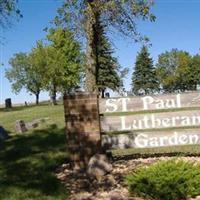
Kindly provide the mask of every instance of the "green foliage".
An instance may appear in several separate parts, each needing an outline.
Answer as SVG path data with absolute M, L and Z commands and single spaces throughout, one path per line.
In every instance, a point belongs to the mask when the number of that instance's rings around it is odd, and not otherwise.
M 11 64 L 11 68 L 6 70 L 6 72 L 5 74 L 9 81 L 12 82 L 12 90 L 17 93 L 26 85 L 27 77 L 27 72 L 29 68 L 28 55 L 25 53 L 16 53 L 9 61 L 10 66 Z
M 43 55 L 39 54 L 42 52 L 36 53 L 34 48 L 32 54 L 20 53 L 15 54 L 9 61 L 9 63 L 11 66 L 11 68 L 6 70 L 5 76 L 12 84 L 12 88 L 15 93 L 19 93 L 23 88 L 25 89 L 32 94 L 36 95 L 36 104 L 38 104 L 39 100 L 39 95 L 43 87 L 42 84 L 42 79 L 43 75 L 41 72 L 41 68 L 42 70 L 44 66 L 41 57 Z M 37 43 L 37 47 L 38 46 L 42 45 L 39 43 Z M 38 58 L 39 56 L 40 60 L 38 62 Z
M 194 89 L 196 89 L 199 84 L 200 86 L 200 55 L 198 54 L 197 54 L 193 56 L 191 62 L 190 71 L 189 76 L 190 74 L 190 79 L 189 81 L 194 84 Z
M 172 92 L 181 91 L 192 90 L 196 88 L 195 83 L 192 78 L 191 73 L 193 70 L 193 66 L 191 69 L 191 57 L 188 52 L 175 49 L 170 50 L 172 51 L 166 51 L 166 52 L 159 55 L 158 62 L 156 66 L 156 70 L 157 76 L 159 80 L 160 88 L 165 92 Z
M 185 200 L 191 197 L 194 197 L 200 194 L 200 164 L 189 162 L 177 159 L 172 159 L 165 161 L 161 161 L 148 167 L 143 167 L 137 170 L 126 177 L 126 182 L 128 185 L 130 193 L 144 197 L 147 199 L 162 200 L 181 200 L 179 199 Z
M 154 66 L 153 65 L 153 61 L 151 57 L 150 59 L 150 53 L 149 55 L 147 47 L 143 46 L 141 50 L 138 54 L 136 60 L 134 71 L 132 77 L 132 89 L 133 93 L 137 95 L 140 94 L 140 90 L 144 91 L 144 94 L 151 94 L 158 90 L 158 84 Z
M 136 24 L 136 20 L 139 18 L 146 20 L 155 21 L 155 16 L 151 13 L 150 9 L 154 2 L 150 0 L 144 1 L 145 0 L 139 1 L 128 0 L 124 1 L 110 0 L 111 1 L 103 0 L 102 1 L 96 0 L 71 0 L 73 1 L 64 0 L 63 4 L 58 10 L 58 15 L 55 17 L 54 22 L 57 25 L 61 25 L 69 28 L 80 34 L 80 30 L 85 31 L 85 26 L 88 21 L 93 20 L 88 18 L 87 19 L 88 13 L 86 12 L 92 12 L 96 15 L 100 14 L 100 18 L 102 19 L 103 25 L 111 29 L 112 30 L 113 28 L 118 31 L 124 35 L 133 37 L 137 41 L 143 39 L 137 30 Z
M 19 1 L 15 0 L 1 0 L 0 3 L 0 26 L 2 27 L 6 27 L 9 23 L 9 18 L 11 18 L 11 15 L 16 15 L 18 17 L 22 17 L 22 15 L 20 11 L 17 7 L 17 2 Z
M 87 42 L 86 65 L 86 87 L 87 91 L 92 92 L 97 91 L 98 87 L 97 86 L 98 62 L 97 48 L 98 32 L 97 28 L 98 18 L 99 16 L 102 20 L 103 24 L 109 31 L 114 29 L 126 36 L 132 37 L 135 41 L 146 40 L 146 37 L 142 37 L 138 32 L 136 26 L 136 21 L 139 17 L 143 20 L 147 20 L 154 21 L 156 17 L 151 14 L 150 9 L 152 5 L 152 1 L 149 0 L 145 1 L 138 1 L 128 0 L 124 1 L 110 0 L 111 1 L 103 0 L 102 1 L 96 0 L 75 0 L 71 1 L 65 0 L 62 6 L 58 11 L 58 16 L 55 17 L 54 24 L 69 28 L 77 33 L 83 32 Z
M 81 52 L 79 43 L 75 40 L 72 33 L 66 29 L 59 28 L 57 29 L 50 29 L 47 38 L 50 44 L 46 45 L 41 42 L 42 41 L 37 41 L 35 46 L 29 54 L 23 53 L 18 53 L 13 56 L 10 61 L 11 68 L 6 71 L 6 76 L 12 84 L 12 88 L 14 92 L 18 93 L 21 89 L 25 88 L 29 92 L 36 95 L 36 105 L 39 101 L 39 95 L 41 90 L 45 89 L 51 92 L 53 87 L 54 96 L 56 96 L 56 92 L 59 91 L 63 93 L 69 91 L 73 89 L 80 83 L 82 70 L 83 66 L 83 55 Z
M 114 91 L 119 91 L 120 87 L 124 86 L 123 85 L 122 80 L 120 76 L 121 74 L 120 70 L 121 66 L 119 64 L 117 60 L 117 58 L 113 57 L 114 50 L 112 48 L 106 36 L 104 28 L 101 24 L 101 22 L 99 18 L 98 21 L 96 29 L 98 32 L 97 39 L 96 44 L 97 42 L 97 70 L 98 68 L 97 77 L 97 81 L 98 91 L 102 93 L 102 97 L 104 97 L 104 93 L 107 88 L 108 88 Z
M 83 71 L 84 58 L 82 53 L 81 50 L 80 45 L 74 38 L 73 34 L 69 30 L 61 28 L 53 29 L 54 28 L 50 29 L 48 33 L 47 38 L 50 43 L 46 48 L 46 52 L 47 62 L 46 71 L 43 77 L 43 80 L 47 82 L 46 83 L 47 87 L 53 85 L 55 85 L 59 91 L 64 92 L 72 90 L 80 83 L 82 71 Z

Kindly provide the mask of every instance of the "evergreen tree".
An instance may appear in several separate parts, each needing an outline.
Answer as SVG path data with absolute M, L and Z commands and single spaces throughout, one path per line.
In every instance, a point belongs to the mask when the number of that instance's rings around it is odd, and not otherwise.
M 134 94 L 139 95 L 141 92 L 141 90 L 143 94 L 151 94 L 158 90 L 158 83 L 156 77 L 155 69 L 153 65 L 153 61 L 148 51 L 147 47 L 143 46 L 141 50 L 138 54 L 136 59 L 135 68 L 135 69 L 132 76 L 132 91 Z
M 108 88 L 114 91 L 118 91 L 119 89 L 122 85 L 122 81 L 120 77 L 120 66 L 116 58 L 112 55 L 114 52 L 105 34 L 104 29 L 99 19 L 98 20 L 96 30 L 98 30 L 98 34 L 96 43 L 97 49 L 97 84 L 98 90 L 102 97 L 103 99 L 105 95 L 105 90 Z
M 128 36 L 136 41 L 147 40 L 147 38 L 142 36 L 138 33 L 136 23 L 138 19 L 154 21 L 155 20 L 155 16 L 151 14 L 151 9 L 150 9 L 153 4 L 152 0 L 88 0 L 64 0 L 63 6 L 58 9 L 58 16 L 55 17 L 55 23 L 64 25 L 66 27 L 76 31 L 79 34 L 81 29 L 87 41 L 86 60 L 86 88 L 88 92 L 97 92 L 97 75 L 98 71 L 97 66 L 97 54 L 96 50 L 97 48 L 96 43 L 98 32 L 96 29 L 98 15 L 100 15 L 103 20 L 102 21 L 105 26 L 107 26 L 107 31 L 114 30 L 118 31 L 121 34 Z

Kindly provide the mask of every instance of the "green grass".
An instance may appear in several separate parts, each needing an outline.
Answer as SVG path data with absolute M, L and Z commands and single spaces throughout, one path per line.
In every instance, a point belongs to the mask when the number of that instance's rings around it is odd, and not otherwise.
M 32 121 L 32 120 L 40 118 L 49 118 L 49 120 L 47 122 L 50 124 L 55 124 L 59 127 L 57 128 L 63 128 L 64 126 L 64 110 L 63 105 L 54 106 L 48 105 L 40 105 L 38 106 L 32 106 L 24 107 L 26 106 L 11 108 L 13 109 L 0 109 L 0 125 L 3 125 L 4 128 L 10 132 L 14 134 L 15 134 L 15 121 L 20 119 L 25 121 L 26 122 Z
M 43 105 L 37 107 L 33 106 L 29 107 L 19 107 L 8 110 L 0 109 L 0 124 L 11 134 L 11 138 L 0 144 L 0 199 L 3 200 L 67 200 L 67 195 L 62 184 L 57 179 L 55 175 L 55 170 L 61 163 L 66 162 L 68 156 L 66 149 L 66 140 L 64 128 L 64 113 L 62 105 L 54 106 Z M 31 121 L 35 118 L 49 117 L 48 121 L 40 126 L 36 129 L 28 131 L 27 133 L 19 134 L 15 133 L 14 127 L 16 120 L 21 119 L 25 121 Z
M 134 155 L 132 154 L 139 155 L 145 155 L 162 154 L 167 154 L 174 153 L 178 155 L 190 155 L 195 154 L 199 155 L 200 153 L 200 145 L 185 145 L 183 146 L 177 146 L 165 147 L 147 148 L 138 148 L 120 149 L 116 149 L 110 150 L 108 151 L 112 152 L 113 156 L 121 156 Z

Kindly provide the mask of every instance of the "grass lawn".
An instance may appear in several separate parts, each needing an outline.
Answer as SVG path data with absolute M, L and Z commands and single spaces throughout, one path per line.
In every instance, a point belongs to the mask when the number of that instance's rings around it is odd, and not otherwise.
M 147 156 L 158 154 L 162 155 L 163 154 L 184 155 L 200 155 L 200 145 L 184 145 L 182 146 L 175 146 L 165 147 L 147 148 L 137 148 L 119 149 L 112 149 L 108 151 L 111 152 L 112 152 L 113 156 L 123 156 L 134 155 L 138 157 L 138 156 L 149 155 Z
M 64 130 L 64 113 L 62 105 L 55 106 L 41 105 L 42 106 L 23 107 L 19 107 L 8 110 L 0 109 L 0 125 L 10 132 L 11 138 L 0 144 L 0 199 L 3 200 L 66 200 L 67 196 L 66 192 L 60 182 L 55 177 L 55 168 L 67 160 L 66 141 Z M 27 133 L 19 134 L 15 133 L 14 128 L 16 120 L 21 119 L 25 121 L 31 121 L 38 118 L 42 118 L 47 116 L 49 120 L 36 129 L 28 131 Z

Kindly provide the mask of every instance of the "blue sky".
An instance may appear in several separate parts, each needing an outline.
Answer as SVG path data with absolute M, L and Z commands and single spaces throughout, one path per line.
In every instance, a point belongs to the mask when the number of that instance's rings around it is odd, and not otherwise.
M 155 4 L 152 9 L 152 11 L 157 17 L 156 22 L 152 23 L 148 22 L 138 22 L 138 30 L 150 38 L 152 46 L 149 50 L 156 64 L 157 56 L 164 51 L 169 50 L 172 48 L 176 48 L 186 50 L 192 54 L 199 53 L 200 45 L 200 28 L 199 24 L 200 14 L 199 10 L 200 8 L 200 0 L 155 0 Z M 0 63 L 4 63 L 4 67 L 0 67 L 0 104 L 3 103 L 5 98 L 12 98 L 13 102 L 16 103 L 27 101 L 35 101 L 34 96 L 30 96 L 26 91 L 22 91 L 17 95 L 13 94 L 11 88 L 10 84 L 4 76 L 5 68 L 9 68 L 8 60 L 13 54 L 21 51 L 24 52 L 28 52 L 34 45 L 36 41 L 45 37 L 45 33 L 43 29 L 56 14 L 56 10 L 62 2 L 61 0 L 19 0 L 19 5 L 24 17 L 20 21 L 15 23 L 9 30 L 0 30 L 0 35 L 3 35 L 4 39 L 4 45 L 1 45 L 0 50 Z M 121 65 L 130 68 L 130 73 L 125 82 L 126 89 L 130 89 L 130 79 L 136 56 L 142 44 L 136 44 L 132 41 L 116 36 L 113 39 L 116 49 L 116 55 L 118 58 Z M 41 93 L 41 99 L 43 100 L 48 98 L 48 93 Z

